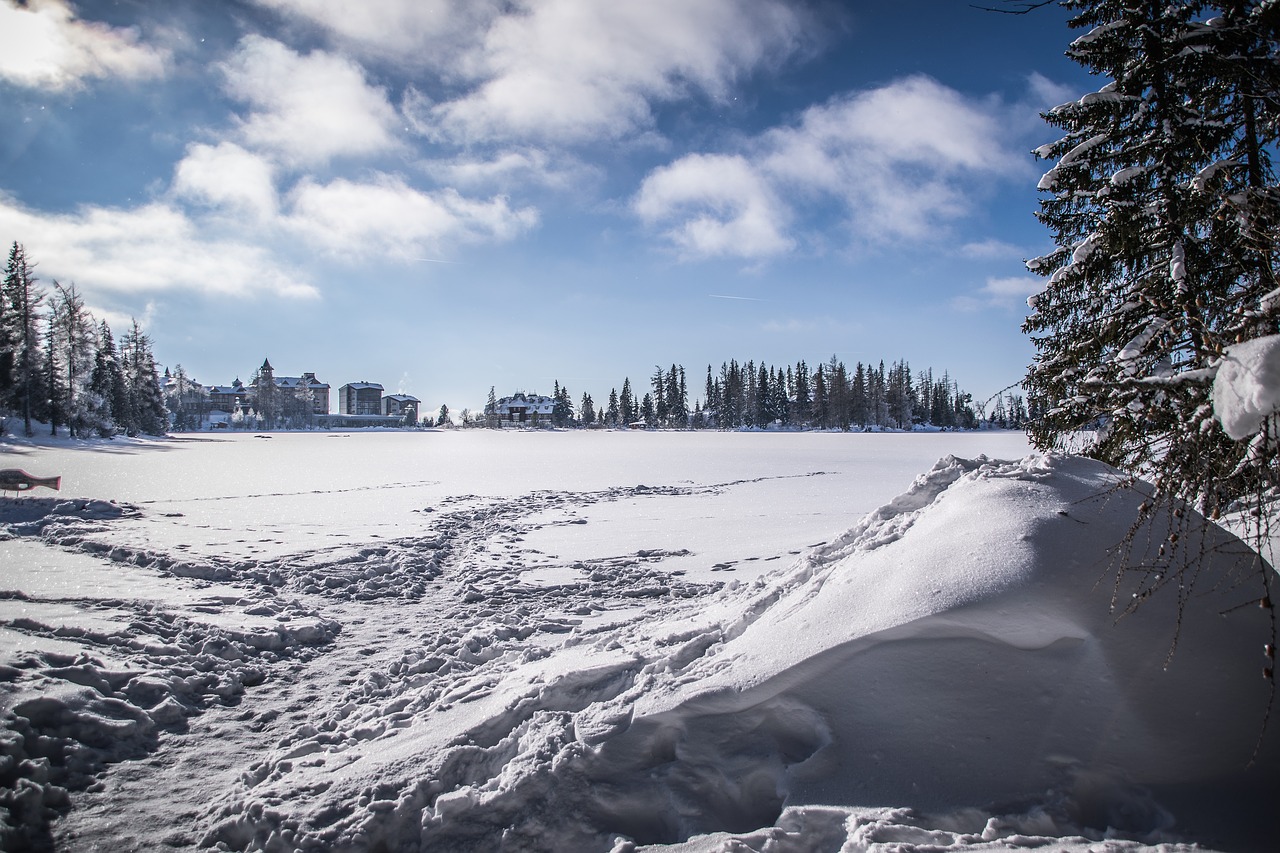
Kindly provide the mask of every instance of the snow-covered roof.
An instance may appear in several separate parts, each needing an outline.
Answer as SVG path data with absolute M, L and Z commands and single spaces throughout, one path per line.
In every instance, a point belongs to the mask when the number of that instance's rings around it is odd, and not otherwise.
M 381 384 L 361 381 L 362 382 L 348 383 L 342 387 L 359 390 L 375 389 L 379 391 L 385 390 Z
M 403 394 L 393 394 L 384 396 L 384 399 L 394 400 L 398 402 L 404 403 L 408 402 L 419 403 L 419 399 L 411 395 Z
M 273 377 L 277 386 L 287 389 L 300 387 L 306 379 L 307 386 L 313 389 L 326 389 L 330 387 L 328 383 L 319 382 L 313 375 L 301 377 Z

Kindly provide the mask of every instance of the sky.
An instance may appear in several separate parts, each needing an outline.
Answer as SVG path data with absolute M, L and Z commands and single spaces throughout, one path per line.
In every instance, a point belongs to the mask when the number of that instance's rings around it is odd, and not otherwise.
M 692 401 L 700 397 L 707 367 L 733 359 L 773 365 L 897 361 L 948 373 L 979 401 L 1022 378 L 1034 350 L 1020 330 L 1028 295 L 1041 287 L 1023 262 L 1053 248 L 1050 234 L 1035 218 L 1042 164 L 1028 152 L 1056 137 L 1039 112 L 1099 87 L 1062 53 L 1075 35 L 1056 6 L 1023 15 L 997 14 L 958 0 L 299 0 L 125 0 L 90 2 L 0 0 L 0 243 L 22 242 L 43 283 L 75 283 L 93 312 L 120 332 L 135 317 L 151 336 L 157 361 L 208 385 L 247 380 L 266 357 L 280 376 L 312 372 L 333 387 L 365 380 L 422 399 L 423 411 L 481 409 L 489 393 L 551 392 L 554 381 L 599 403 L 628 376 L 642 390 L 657 366 L 684 365 Z

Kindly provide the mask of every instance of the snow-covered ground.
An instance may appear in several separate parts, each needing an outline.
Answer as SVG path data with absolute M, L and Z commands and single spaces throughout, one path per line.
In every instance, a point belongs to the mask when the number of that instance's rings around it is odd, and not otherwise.
M 1259 741 L 1271 691 L 1261 674 L 1272 626 L 1242 546 L 1215 527 L 1176 546 L 1207 557 L 1194 589 L 1166 588 L 1119 621 L 1109 607 L 1135 588 L 1114 582 L 1112 559 L 1142 497 L 1097 463 L 1033 456 L 1019 434 L 494 433 L 478 432 L 235 435 L 75 446 L 0 444 L 0 467 L 64 476 L 62 490 L 0 499 L 0 807 L 7 810 L 0 849 L 464 850 L 913 851 L 1023 847 L 1109 851 L 1198 842 L 1223 850 L 1268 850 L 1280 834 L 1280 730 Z

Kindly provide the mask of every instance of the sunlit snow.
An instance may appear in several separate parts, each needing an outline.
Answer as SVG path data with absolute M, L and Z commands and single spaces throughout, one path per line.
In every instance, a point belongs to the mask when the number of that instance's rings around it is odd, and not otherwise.
M 1209 555 L 1194 596 L 1158 595 L 1119 619 L 1132 587 L 1116 579 L 1114 558 L 1143 495 L 1100 463 L 1032 454 L 1020 434 L 812 434 L 457 431 L 415 433 L 238 435 L 72 446 L 6 445 L 2 466 L 64 476 L 62 491 L 0 499 L 1 804 L 9 810 L 4 849 L 450 850 L 921 851 L 1026 847 L 1060 850 L 1188 849 L 1265 850 L 1280 830 L 1274 807 L 1280 764 L 1274 732 L 1258 746 L 1270 694 L 1261 672 L 1271 623 L 1248 581 L 1258 570 L 1243 544 L 1215 526 L 1195 524 L 1181 547 Z

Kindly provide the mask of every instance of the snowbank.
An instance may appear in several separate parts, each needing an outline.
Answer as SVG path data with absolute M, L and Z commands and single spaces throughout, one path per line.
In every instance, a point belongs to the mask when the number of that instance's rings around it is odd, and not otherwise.
M 1253 436 L 1259 429 L 1264 419 L 1280 410 L 1280 334 L 1250 340 L 1228 347 L 1216 375 L 1212 391 L 1213 408 L 1226 433 L 1234 440 L 1242 440 Z
M 1258 746 L 1270 696 L 1262 647 L 1272 640 L 1270 614 L 1257 606 L 1256 567 L 1246 546 L 1216 526 L 1194 520 L 1171 555 L 1200 555 L 1204 567 L 1181 590 L 1165 589 L 1122 618 L 1117 616 L 1137 589 L 1128 574 L 1115 581 L 1114 560 L 1143 498 L 1104 466 L 1087 460 L 1034 456 L 1014 463 L 946 458 L 902 496 L 786 569 L 688 602 L 667 600 L 638 619 L 579 626 L 561 640 L 529 644 L 516 615 L 492 612 L 493 629 L 406 654 L 361 710 L 348 709 L 268 755 L 201 842 L 237 849 L 630 850 L 649 844 L 684 850 L 926 850 L 1023 846 L 1083 850 L 1099 840 L 1194 841 L 1236 850 L 1267 849 L 1280 834 L 1280 737 L 1273 731 Z M 1167 541 L 1167 529 L 1141 531 L 1138 543 Z

